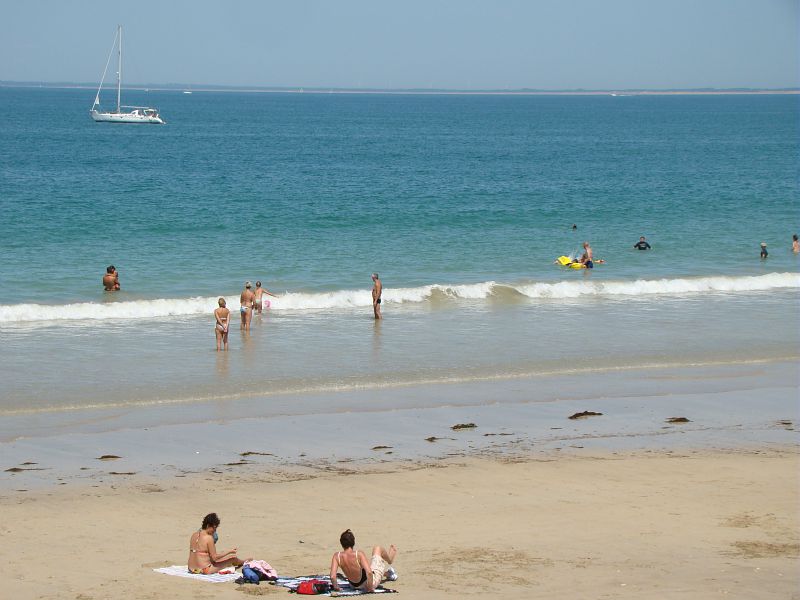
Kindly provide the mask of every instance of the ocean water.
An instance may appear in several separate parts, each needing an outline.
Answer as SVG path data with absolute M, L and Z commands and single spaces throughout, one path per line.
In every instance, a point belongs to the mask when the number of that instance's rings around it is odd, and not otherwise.
M 797 96 L 554 97 L 125 92 L 125 102 L 158 106 L 167 126 L 97 125 L 87 115 L 94 91 L 0 88 L 0 353 L 0 414 L 52 413 L 164 403 L 227 402 L 297 390 L 379 389 L 418 382 L 487 380 L 532 374 L 659 365 L 797 359 L 799 258 L 791 252 L 791 235 L 800 229 L 798 163 L 800 121 Z M 244 280 L 260 280 L 279 296 L 246 336 L 234 330 L 228 356 L 215 354 L 211 313 L 220 295 L 235 309 Z M 575 253 L 585 239 L 605 262 L 590 272 L 558 268 L 552 262 L 558 255 Z M 372 322 L 369 290 L 372 271 L 380 272 L 385 286 L 384 323 Z M 120 272 L 123 292 L 106 294 L 99 283 L 106 265 L 114 263 Z M 644 234 L 654 249 L 641 253 L 631 247 Z M 768 243 L 769 259 L 758 259 L 761 241 Z

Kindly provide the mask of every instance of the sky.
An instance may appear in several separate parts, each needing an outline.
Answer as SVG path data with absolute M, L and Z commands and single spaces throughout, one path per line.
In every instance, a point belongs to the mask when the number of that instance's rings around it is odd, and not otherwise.
M 118 22 L 124 27 L 124 83 L 289 87 L 485 89 L 647 89 L 755 87 L 760 88 L 800 87 L 798 37 L 800 0 L 395 0 L 163 0 L 159 2 L 106 0 L 0 0 L 0 81 L 99 82 Z

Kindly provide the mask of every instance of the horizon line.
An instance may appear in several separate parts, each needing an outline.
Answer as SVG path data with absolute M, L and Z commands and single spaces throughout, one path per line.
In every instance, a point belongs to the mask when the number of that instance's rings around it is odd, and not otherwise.
M 137 83 L 122 86 L 125 89 L 143 91 L 235 92 L 288 93 L 389 94 L 471 95 L 575 95 L 624 94 L 649 95 L 664 94 L 800 94 L 800 87 L 716 87 L 624 88 L 530 88 L 526 87 L 514 88 L 440 88 L 408 87 L 387 88 L 377 87 L 318 86 L 277 86 L 165 83 Z M 67 89 L 95 89 L 97 84 L 82 82 L 59 82 L 0 80 L 0 87 Z

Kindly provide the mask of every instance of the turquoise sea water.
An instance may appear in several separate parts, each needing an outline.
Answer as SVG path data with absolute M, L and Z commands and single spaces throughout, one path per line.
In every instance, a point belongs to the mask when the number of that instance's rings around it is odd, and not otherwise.
M 125 92 L 124 102 L 158 106 L 167 126 L 97 125 L 87 115 L 94 91 L 0 88 L 0 322 L 5 386 L 0 411 L 237 396 L 267 391 L 517 374 L 567 364 L 613 366 L 674 361 L 785 357 L 797 355 L 798 257 L 791 252 L 791 235 L 799 230 L 798 96 L 482 96 Z M 230 365 L 215 358 L 209 315 L 219 294 L 236 303 L 243 281 L 258 279 L 281 296 L 249 337 L 233 336 Z M 553 258 L 574 252 L 585 239 L 606 262 L 589 273 L 555 267 Z M 370 272 L 379 271 L 386 285 L 385 322 L 377 329 L 370 320 Z M 122 293 L 103 294 L 99 279 L 111 262 L 121 271 Z M 631 249 L 641 234 L 654 246 L 648 253 Z M 758 260 L 761 241 L 768 243 L 769 260 Z
M 280 290 L 336 290 L 368 285 L 371 270 L 382 271 L 393 286 L 561 278 L 549 265 L 555 256 L 572 252 L 586 238 L 610 264 L 592 276 L 607 278 L 756 273 L 797 269 L 787 249 L 798 224 L 798 100 L 796 96 L 646 97 L 371 96 L 326 94 L 126 93 L 126 102 L 156 104 L 169 122 L 165 127 L 110 127 L 89 120 L 90 90 L 1 89 L 0 110 L 4 116 L 0 145 L 0 178 L 4 266 L 0 303 L 35 302 L 59 303 L 99 298 L 96 282 L 106 264 L 117 264 L 127 291 L 142 297 L 161 298 L 236 292 L 244 280 L 260 276 Z M 640 234 L 647 236 L 656 251 L 646 256 L 630 250 Z M 756 261 L 760 241 L 767 242 L 772 253 L 767 266 Z

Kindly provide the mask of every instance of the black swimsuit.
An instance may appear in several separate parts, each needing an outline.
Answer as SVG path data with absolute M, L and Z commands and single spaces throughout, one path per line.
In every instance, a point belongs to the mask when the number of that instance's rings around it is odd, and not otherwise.
M 366 582 L 367 578 L 367 574 L 364 568 L 362 566 L 361 573 L 361 578 L 358 582 L 354 582 L 348 578 L 347 579 L 350 584 L 355 588 L 358 588 Z
M 346 577 L 348 582 L 355 588 L 359 588 L 362 585 L 367 581 L 367 574 L 364 568 L 362 566 L 361 571 L 361 579 L 357 582 L 355 582 Z M 339 563 L 341 567 L 343 561 L 342 561 L 341 557 L 342 553 L 340 551 L 339 556 Z M 356 550 L 356 556 L 358 561 L 358 553 Z

